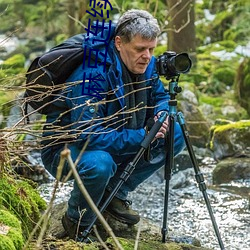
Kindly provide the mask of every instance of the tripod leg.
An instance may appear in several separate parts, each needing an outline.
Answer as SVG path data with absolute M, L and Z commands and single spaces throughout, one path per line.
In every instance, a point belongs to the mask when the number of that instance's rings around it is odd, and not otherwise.
M 169 118 L 169 131 L 166 140 L 166 144 L 167 152 L 165 166 L 165 188 L 164 207 L 163 221 L 162 234 L 162 242 L 165 243 L 166 241 L 166 236 L 168 231 L 167 224 L 168 210 L 169 190 L 170 178 L 171 180 L 173 166 L 174 164 L 174 124 L 175 120 L 174 116 L 170 114 L 168 120 Z
M 206 190 L 206 184 L 205 184 L 203 175 L 200 170 L 198 164 L 197 160 L 194 153 L 190 140 L 188 131 L 187 130 L 184 118 L 182 113 L 178 111 L 177 116 L 184 137 L 189 155 L 194 168 L 196 180 L 199 186 L 199 188 L 202 193 L 208 210 L 213 226 L 215 232 L 220 246 L 221 250 L 224 250 L 225 248 L 223 244 L 219 230 L 213 213 L 212 209 Z

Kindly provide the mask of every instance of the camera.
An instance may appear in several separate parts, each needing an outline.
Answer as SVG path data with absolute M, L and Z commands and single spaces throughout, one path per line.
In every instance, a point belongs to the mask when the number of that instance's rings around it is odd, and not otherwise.
M 192 61 L 187 53 L 185 53 L 175 54 L 177 53 L 172 51 L 169 51 L 165 52 L 157 58 L 156 62 L 156 66 L 157 72 L 160 75 L 165 76 L 168 80 L 178 76 L 182 73 L 187 73 L 190 69 L 192 65 Z

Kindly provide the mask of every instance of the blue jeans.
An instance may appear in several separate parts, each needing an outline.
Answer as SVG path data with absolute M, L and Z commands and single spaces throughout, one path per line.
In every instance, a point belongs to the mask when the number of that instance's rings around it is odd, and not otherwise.
M 113 189 L 120 180 L 120 176 L 124 169 L 130 161 L 132 161 L 135 155 L 124 156 L 124 157 L 112 155 L 107 152 L 99 150 L 92 151 L 85 151 L 82 155 L 77 165 L 77 170 L 83 183 L 96 205 L 99 204 L 106 189 L 110 191 Z M 126 182 L 121 187 L 115 197 L 125 200 L 129 192 L 133 191 L 140 184 L 165 164 L 166 151 L 164 147 L 164 139 L 159 139 L 152 145 L 154 146 L 151 150 L 151 161 L 145 161 L 143 156 L 139 161 L 134 170 Z M 77 222 L 80 217 L 80 212 L 86 209 L 82 218 L 81 219 L 81 226 L 87 226 L 93 221 L 94 214 L 80 191 L 76 182 L 74 182 L 74 186 L 68 204 L 68 216 Z M 51 147 L 42 151 L 42 159 L 46 169 L 55 177 L 60 157 L 61 148 L 56 150 Z M 175 122 L 174 153 L 176 155 L 184 149 L 185 143 L 179 124 Z M 71 156 L 74 162 L 76 160 L 81 150 L 74 143 L 67 145 L 71 152 Z M 66 162 L 63 171 L 63 175 L 67 175 L 70 168 Z

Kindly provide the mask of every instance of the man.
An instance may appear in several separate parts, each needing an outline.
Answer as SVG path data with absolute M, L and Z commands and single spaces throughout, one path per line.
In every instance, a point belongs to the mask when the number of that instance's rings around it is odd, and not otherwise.
M 45 146 L 42 152 L 42 157 L 45 167 L 55 177 L 60 157 L 60 153 L 64 146 L 65 137 L 74 162 L 86 145 L 85 151 L 78 160 L 77 170 L 88 192 L 97 206 L 106 198 L 119 181 L 119 177 L 128 163 L 133 159 L 146 135 L 145 125 L 150 116 L 157 120 L 161 112 L 168 111 L 168 105 L 169 95 L 165 90 L 155 70 L 155 59 L 152 55 L 157 43 L 157 37 L 160 31 L 157 21 L 152 15 L 145 11 L 139 10 L 129 10 L 121 16 L 116 26 L 112 26 L 108 44 L 108 48 L 97 42 L 93 43 L 93 39 L 99 39 L 101 35 L 87 37 L 83 44 L 86 48 L 99 49 L 98 62 L 103 62 L 103 56 L 106 52 L 106 59 L 104 72 L 102 63 L 98 63 L 95 68 L 88 67 L 89 57 L 85 60 L 84 64 L 77 68 L 69 78 L 68 88 L 62 92 L 62 97 L 54 103 L 55 108 L 47 117 L 47 123 L 44 134 L 44 142 Z M 146 160 L 142 157 L 130 177 L 122 186 L 106 210 L 110 214 L 118 220 L 131 225 L 138 223 L 140 219 L 139 214 L 130 208 L 131 203 L 127 199 L 128 193 L 136 189 L 136 187 L 164 165 L 165 157 L 164 138 L 168 129 L 168 120 L 166 119 L 151 145 L 150 159 Z M 65 230 L 71 238 L 81 237 L 81 232 L 92 222 L 94 215 L 75 182 L 68 204 L 68 210 L 62 220 Z M 178 122 L 175 126 L 175 155 L 184 149 L 184 142 Z M 89 86 L 90 80 L 92 76 L 99 80 L 96 84 L 99 92 Z M 63 171 L 63 176 L 67 175 L 70 169 L 66 162 Z M 80 233 L 76 230 L 80 219 Z M 101 36 L 105 37 L 107 30 Z M 70 110 L 65 112 L 61 110 Z

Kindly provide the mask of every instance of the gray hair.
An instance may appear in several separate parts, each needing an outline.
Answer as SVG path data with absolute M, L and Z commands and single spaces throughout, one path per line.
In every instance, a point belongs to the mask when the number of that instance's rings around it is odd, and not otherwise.
M 130 42 L 135 35 L 139 35 L 143 38 L 148 40 L 152 40 L 156 38 L 160 33 L 160 29 L 157 21 L 149 12 L 142 10 L 133 10 L 135 9 L 125 12 L 119 19 L 116 28 L 116 36 L 120 36 L 126 43 Z

